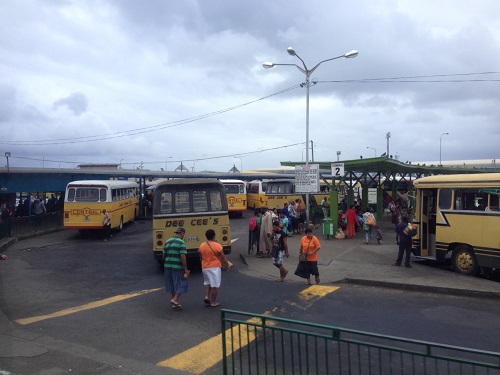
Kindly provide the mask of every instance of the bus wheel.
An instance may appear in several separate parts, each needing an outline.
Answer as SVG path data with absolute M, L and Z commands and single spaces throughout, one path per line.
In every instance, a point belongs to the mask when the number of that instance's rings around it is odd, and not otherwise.
M 120 219 L 120 223 L 118 229 L 120 232 L 121 232 L 123 228 L 123 217 L 122 215 Z
M 452 263 L 453 269 L 457 272 L 468 275 L 476 275 L 479 269 L 476 258 L 474 252 L 472 248 L 468 246 L 463 245 L 458 247 L 453 251 L 452 258 Z

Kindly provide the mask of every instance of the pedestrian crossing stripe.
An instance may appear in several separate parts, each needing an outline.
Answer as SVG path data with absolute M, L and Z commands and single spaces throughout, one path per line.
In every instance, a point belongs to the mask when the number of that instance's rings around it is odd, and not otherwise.
M 158 362 L 157 366 L 166 367 L 194 374 L 202 374 L 212 367 L 223 360 L 222 350 L 222 333 L 207 340 L 168 359 Z M 232 343 L 232 346 L 228 344 L 227 354 L 233 353 L 244 348 L 256 339 L 259 328 L 251 332 L 244 330 L 245 334 L 240 337 L 241 330 L 236 325 L 223 332 L 226 336 L 226 342 Z M 339 289 L 339 287 L 318 285 L 314 285 L 307 288 L 299 294 L 299 298 L 310 303 L 312 301 L 317 300 Z M 252 318 L 246 321 L 252 323 L 261 323 L 261 318 Z M 261 315 L 272 315 L 269 311 Z M 273 322 L 267 321 L 266 324 L 269 325 Z

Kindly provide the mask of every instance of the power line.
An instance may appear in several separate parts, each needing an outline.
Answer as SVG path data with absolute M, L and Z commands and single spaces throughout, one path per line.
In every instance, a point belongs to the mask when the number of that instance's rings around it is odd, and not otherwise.
M 282 90 L 278 92 L 238 105 L 206 114 L 199 115 L 194 117 L 156 125 L 148 127 L 139 128 L 130 130 L 98 135 L 58 139 L 41 140 L 31 141 L 0 141 L 0 144 L 23 146 L 36 146 L 55 145 L 81 143 L 120 138 L 135 135 L 166 129 L 186 124 L 217 115 L 238 109 L 275 96 L 282 94 L 300 87 L 298 84 Z
M 79 137 L 56 139 L 29 141 L 0 141 L 0 144 L 20 146 L 39 146 L 84 143 L 113 139 L 142 134 L 179 126 L 194 122 L 210 117 L 232 111 L 301 87 L 300 85 L 295 85 L 290 87 L 269 95 L 242 104 L 189 118 L 161 124 L 124 131 L 104 134 Z M 457 79 L 453 80 L 420 80 L 424 78 L 451 77 L 496 74 L 500 74 L 500 72 L 491 72 L 464 73 L 431 75 L 391 77 L 383 78 L 372 78 L 352 80 L 340 80 L 318 81 L 318 83 L 416 83 L 451 83 L 474 82 L 498 82 L 500 79 L 475 79 L 461 80 Z
M 175 163 L 197 161 L 201 161 L 217 159 L 232 157 L 238 155 L 242 156 L 246 156 L 260 153 L 270 151 L 291 147 L 304 144 L 306 142 L 301 142 L 293 144 L 278 146 L 261 150 L 246 152 L 235 154 L 214 156 L 202 158 L 175 160 L 168 161 L 171 163 Z M 45 158 L 41 159 L 27 157 L 11 156 L 12 159 L 17 159 L 37 161 L 46 162 L 61 163 L 70 164 L 88 164 L 87 162 L 69 161 L 53 160 Z M 151 161 L 147 162 L 141 161 L 122 163 L 122 165 L 149 164 L 164 164 L 165 160 L 160 161 Z

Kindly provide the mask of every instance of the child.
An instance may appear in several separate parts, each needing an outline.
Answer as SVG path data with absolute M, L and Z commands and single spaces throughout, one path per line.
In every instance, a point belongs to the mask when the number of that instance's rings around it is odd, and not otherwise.
M 377 224 L 376 229 L 376 234 L 377 242 L 380 246 L 381 245 L 382 237 L 382 233 L 380 228 Z

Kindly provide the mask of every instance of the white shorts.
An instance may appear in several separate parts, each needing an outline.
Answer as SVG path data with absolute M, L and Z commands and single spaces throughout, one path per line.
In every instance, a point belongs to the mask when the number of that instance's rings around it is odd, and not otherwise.
M 221 283 L 221 268 L 207 268 L 202 270 L 204 282 L 204 285 L 210 285 L 210 287 L 215 288 L 219 288 Z

